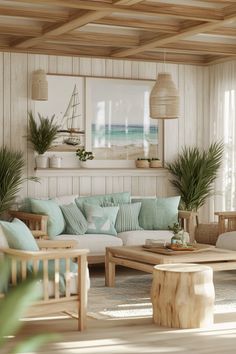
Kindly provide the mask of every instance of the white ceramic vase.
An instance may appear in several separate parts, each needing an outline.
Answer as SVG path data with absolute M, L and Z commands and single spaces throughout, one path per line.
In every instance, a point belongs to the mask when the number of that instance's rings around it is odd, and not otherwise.
M 39 168 L 47 168 L 48 166 L 48 158 L 47 156 L 43 154 L 40 154 L 36 156 L 36 167 Z

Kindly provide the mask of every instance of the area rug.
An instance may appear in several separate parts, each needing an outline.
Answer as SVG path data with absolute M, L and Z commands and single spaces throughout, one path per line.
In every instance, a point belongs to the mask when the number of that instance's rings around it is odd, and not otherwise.
M 104 287 L 104 277 L 95 277 L 91 279 L 91 289 L 89 290 L 88 311 L 88 316 L 98 319 L 110 319 L 139 318 L 152 317 L 152 309 L 150 297 L 150 292 L 152 277 L 150 274 L 137 273 L 137 274 L 131 276 L 119 275 L 116 278 L 116 286 L 113 288 Z M 214 283 L 216 296 L 214 313 L 219 313 L 236 312 L 236 271 L 228 271 L 226 272 L 216 272 L 214 275 Z

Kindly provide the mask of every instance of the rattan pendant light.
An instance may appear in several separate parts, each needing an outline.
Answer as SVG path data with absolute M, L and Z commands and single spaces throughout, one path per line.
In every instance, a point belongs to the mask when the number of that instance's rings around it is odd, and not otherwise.
M 150 117 L 156 119 L 174 119 L 179 117 L 179 96 L 178 91 L 173 81 L 170 73 L 163 72 L 158 74 L 157 80 L 151 92 L 150 97 Z
M 154 119 L 174 119 L 179 117 L 179 94 L 177 89 L 172 79 L 171 74 L 165 71 L 158 74 L 157 80 L 152 89 L 150 96 L 150 117 Z M 165 52 L 164 54 L 164 70 L 165 68 Z
M 32 80 L 32 99 L 35 100 L 43 101 L 48 100 L 48 84 L 46 74 L 44 70 L 40 69 L 34 72 L 33 71 Z

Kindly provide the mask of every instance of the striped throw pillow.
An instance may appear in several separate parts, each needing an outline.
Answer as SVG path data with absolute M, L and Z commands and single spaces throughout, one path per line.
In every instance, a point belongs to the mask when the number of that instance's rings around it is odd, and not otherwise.
M 141 202 L 137 203 L 127 204 L 120 204 L 116 222 L 115 227 L 118 233 L 126 231 L 138 230 L 142 230 L 142 229 L 139 224 L 139 220 L 138 219 L 141 206 Z
M 86 232 L 88 227 L 88 223 L 84 216 L 80 210 L 76 205 L 75 203 L 70 203 L 72 204 L 64 205 L 60 206 L 61 209 L 66 223 L 66 233 L 69 234 L 78 235 L 82 235 Z

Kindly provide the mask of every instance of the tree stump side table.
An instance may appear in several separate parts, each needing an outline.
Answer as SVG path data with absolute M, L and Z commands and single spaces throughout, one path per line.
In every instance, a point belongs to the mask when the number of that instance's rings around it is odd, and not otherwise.
M 151 297 L 153 309 L 153 319 L 155 323 L 161 326 L 176 328 L 198 328 L 211 326 L 213 323 L 213 314 L 215 295 L 213 280 L 213 272 L 212 268 L 197 264 L 188 264 L 182 263 L 180 264 L 170 264 L 158 265 L 154 267 L 153 276 L 153 281 L 151 289 Z

